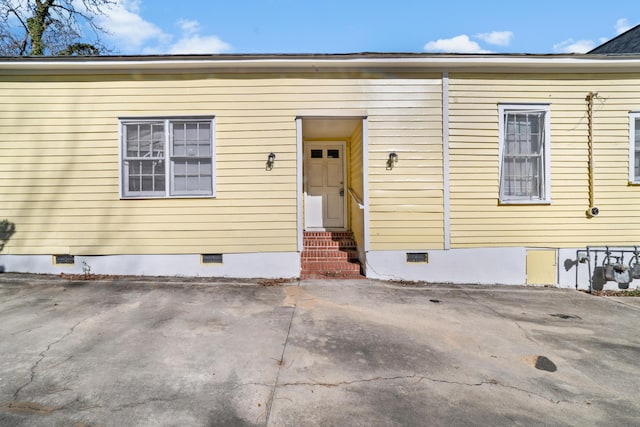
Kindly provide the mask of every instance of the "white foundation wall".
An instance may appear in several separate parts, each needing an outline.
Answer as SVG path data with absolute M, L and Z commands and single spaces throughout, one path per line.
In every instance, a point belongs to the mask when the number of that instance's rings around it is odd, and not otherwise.
M 75 256 L 75 263 L 71 265 L 62 264 L 54 265 L 52 255 L 0 255 L 0 272 L 11 272 L 49 274 L 82 274 L 86 264 L 90 269 L 90 273 L 104 275 L 180 276 L 224 277 L 237 278 L 288 278 L 299 277 L 300 269 L 300 254 L 296 252 L 276 252 L 272 253 L 223 254 L 223 263 L 217 264 L 201 264 L 201 254 L 175 255 L 116 255 L 94 256 Z
M 573 249 L 558 249 L 558 287 L 587 290 L 589 289 L 589 269 L 587 264 L 578 264 L 576 257 L 577 248 Z
M 492 284 L 521 285 L 526 282 L 526 248 L 475 248 L 469 249 L 434 250 L 420 251 L 415 250 L 399 251 L 371 251 L 367 253 L 366 266 L 367 277 L 385 280 L 400 280 L 463 284 Z M 406 252 L 428 252 L 428 263 L 406 263 Z

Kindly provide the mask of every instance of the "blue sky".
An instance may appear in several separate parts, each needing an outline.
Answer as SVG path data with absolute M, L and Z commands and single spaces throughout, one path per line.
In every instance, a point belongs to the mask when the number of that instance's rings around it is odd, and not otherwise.
M 117 54 L 218 53 L 326 53 L 371 52 L 554 53 L 585 52 L 640 22 L 640 9 L 636 0 L 539 0 L 531 1 L 469 0 L 428 1 L 410 0 L 381 1 L 341 0 L 234 0 L 228 1 L 198 0 L 118 0 L 116 4 L 100 22 L 111 32 L 103 41 Z

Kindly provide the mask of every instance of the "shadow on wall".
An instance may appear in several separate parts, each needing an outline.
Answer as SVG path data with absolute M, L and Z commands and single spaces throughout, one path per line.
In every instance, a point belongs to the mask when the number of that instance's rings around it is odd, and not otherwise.
M 15 232 L 15 224 L 11 222 L 6 219 L 0 221 L 0 253 L 6 244 L 10 239 Z M 0 265 L 0 273 L 3 273 L 5 269 L 3 265 Z
M 604 267 L 595 267 L 591 279 L 592 290 L 602 290 L 607 282 L 604 275 L 602 271 Z M 580 260 L 568 258 L 564 260 L 564 265 L 565 271 L 569 272 L 572 268 L 579 268 Z

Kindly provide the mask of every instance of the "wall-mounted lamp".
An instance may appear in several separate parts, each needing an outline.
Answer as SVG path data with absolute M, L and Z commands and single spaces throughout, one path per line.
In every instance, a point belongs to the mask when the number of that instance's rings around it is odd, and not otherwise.
M 387 166 L 386 169 L 388 170 L 392 170 L 395 165 L 398 161 L 398 155 L 394 152 L 390 152 L 389 155 L 387 162 Z
M 275 153 L 272 152 L 268 154 L 266 165 L 266 170 L 270 171 L 271 169 L 272 171 L 273 167 L 275 160 L 276 156 Z

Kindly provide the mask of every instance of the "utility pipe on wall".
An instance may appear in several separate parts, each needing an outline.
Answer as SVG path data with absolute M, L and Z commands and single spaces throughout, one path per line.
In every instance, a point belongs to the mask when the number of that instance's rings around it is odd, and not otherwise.
M 588 190 L 589 206 L 586 212 L 588 217 L 593 217 L 599 214 L 599 209 L 595 206 L 594 195 L 594 170 L 593 147 L 593 99 L 598 96 L 598 92 L 589 92 L 586 97 L 587 105 L 588 131 Z

